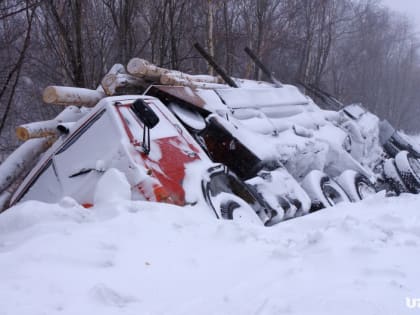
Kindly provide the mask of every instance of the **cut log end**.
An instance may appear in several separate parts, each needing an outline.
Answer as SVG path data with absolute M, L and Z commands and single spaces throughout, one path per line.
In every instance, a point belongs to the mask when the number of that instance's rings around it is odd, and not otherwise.
M 101 82 L 102 86 L 107 86 L 107 87 L 112 85 L 115 84 L 115 83 L 117 79 L 117 75 L 115 74 L 106 74 Z
M 48 104 L 52 104 L 57 102 L 58 96 L 56 90 L 57 89 L 53 86 L 49 86 L 43 90 L 43 101 Z
M 127 65 L 127 70 L 129 74 L 143 76 L 148 73 L 147 72 L 150 65 L 146 60 L 139 58 L 132 58 Z
M 27 128 L 25 124 L 16 128 L 16 134 L 18 139 L 22 141 L 26 141 L 30 139 L 37 138 L 56 137 L 59 131 L 55 128 L 57 127 L 51 128 L 38 128 L 40 129 Z
M 30 135 L 27 129 L 23 127 L 20 126 L 16 128 L 16 134 L 18 139 L 22 141 L 25 141 L 29 139 L 30 137 Z
M 101 91 L 75 87 L 55 86 L 50 86 L 45 88 L 43 94 L 43 99 L 45 103 L 52 104 L 62 105 L 67 106 L 71 105 L 86 106 L 92 107 L 106 95 Z

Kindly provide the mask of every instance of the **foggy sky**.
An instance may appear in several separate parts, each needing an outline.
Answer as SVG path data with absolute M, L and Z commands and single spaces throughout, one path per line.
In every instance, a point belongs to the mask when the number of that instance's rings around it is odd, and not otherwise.
M 406 15 L 414 22 L 416 26 L 418 31 L 420 32 L 420 0 L 382 0 L 383 4 L 387 6 L 393 10 L 396 11 L 400 12 Z

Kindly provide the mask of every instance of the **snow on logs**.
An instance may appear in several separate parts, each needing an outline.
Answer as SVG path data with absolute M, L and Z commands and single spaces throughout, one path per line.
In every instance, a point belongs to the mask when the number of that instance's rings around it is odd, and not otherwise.
M 95 90 L 83 88 L 62 86 L 50 86 L 43 90 L 43 101 L 48 104 L 54 104 L 67 106 L 70 105 L 93 107 L 103 98 L 107 95 L 114 95 L 117 87 L 124 87 L 138 81 L 128 80 L 126 72 L 122 64 L 114 64 L 102 80 L 109 83 L 105 86 L 102 84 Z M 108 90 L 105 88 L 108 87 Z
M 147 86 L 147 81 L 165 85 L 169 85 L 188 86 L 192 88 L 212 89 L 226 87 L 221 78 L 215 76 L 205 75 L 192 75 L 181 72 L 159 67 L 143 59 L 137 58 L 132 58 L 127 65 L 127 70 L 129 74 L 125 73 L 124 67 L 120 64 L 115 64 L 101 82 L 101 86 L 95 90 L 83 88 L 62 86 L 50 86 L 45 89 L 43 93 L 43 101 L 48 104 L 85 106 L 91 108 L 107 95 L 115 95 L 125 90 L 135 90 Z
M 101 82 L 102 87 L 107 95 L 114 95 L 118 93 L 122 89 L 127 88 L 131 88 L 142 87 L 146 85 L 143 79 L 132 75 L 121 73 L 110 73 L 105 75 Z
M 224 88 L 227 86 L 217 81 L 217 77 L 206 76 L 202 75 L 190 75 L 180 72 L 176 71 L 172 71 L 162 75 L 160 78 L 160 83 L 164 85 L 184 86 L 188 86 L 192 88 L 211 89 L 220 88 Z M 210 82 L 214 80 L 216 82 Z
M 54 119 L 50 120 L 31 123 L 19 126 L 16 131 L 17 137 L 21 140 L 26 141 L 15 150 L 0 166 L 0 210 L 2 200 L 6 198 L 4 190 L 10 186 L 26 172 L 31 168 L 32 164 L 38 160 L 39 155 L 49 148 L 56 140 L 59 133 L 57 127 L 61 124 L 67 124 L 78 120 L 85 115 L 85 111 L 75 106 L 68 106 L 58 115 Z
M 12 195 L 12 193 L 6 190 L 0 194 L 0 212 L 2 212 L 6 208 L 9 201 Z
M 16 129 L 16 134 L 18 139 L 23 141 L 27 141 L 29 139 L 34 138 L 38 138 L 58 135 L 57 122 L 53 120 L 43 121 L 30 123 L 18 126 Z
M 75 106 L 69 106 L 64 109 L 58 116 L 51 120 L 35 122 L 21 125 L 16 128 L 16 134 L 19 140 L 26 141 L 33 138 L 38 138 L 52 136 L 58 136 L 59 132 L 57 128 L 59 124 L 63 123 L 74 122 L 80 119 L 84 114 L 80 109 Z
M 225 87 L 223 80 L 216 76 L 204 75 L 192 75 L 181 72 L 159 67 L 141 58 L 132 58 L 127 65 L 127 71 L 132 75 L 150 81 L 159 83 L 165 85 L 177 85 L 194 87 L 205 88 L 216 88 Z
M 27 141 L 18 147 L 0 166 L 0 193 L 7 188 L 17 179 L 25 172 L 29 170 L 32 164 L 38 160 L 38 156 L 48 148 L 54 143 L 56 137 L 44 137 L 46 138 L 31 139 Z
M 59 134 L 58 126 L 64 125 L 65 127 L 81 118 L 85 115 L 86 111 L 75 106 L 67 106 L 61 113 L 51 120 L 35 122 L 22 125 L 16 128 L 16 132 L 18 139 L 26 141 L 15 150 L 0 166 L 0 212 L 4 207 L 8 201 L 14 188 L 12 188 L 21 177 L 30 170 L 32 166 L 38 159 L 41 153 L 48 149 L 56 140 Z
M 67 105 L 74 105 L 81 106 L 92 107 L 98 103 L 105 95 L 102 91 L 83 88 L 60 86 L 48 86 L 43 93 L 43 101 L 48 104 Z
M 162 75 L 170 70 L 167 69 L 158 67 L 141 58 L 132 58 L 127 65 L 127 72 L 135 76 L 144 78 L 147 80 L 151 81 L 155 81 L 155 82 L 160 80 L 161 75 Z

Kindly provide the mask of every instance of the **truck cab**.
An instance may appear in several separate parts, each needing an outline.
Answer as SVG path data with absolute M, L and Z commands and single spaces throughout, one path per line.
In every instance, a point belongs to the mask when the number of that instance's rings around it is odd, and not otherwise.
M 166 106 L 161 103 L 159 99 L 149 96 L 126 95 L 104 98 L 83 117 L 68 129 L 40 159 L 14 193 L 10 201 L 10 206 L 25 200 L 36 200 L 53 203 L 59 202 L 64 196 L 69 196 L 86 207 L 94 206 L 94 194 L 96 185 L 103 173 L 110 168 L 117 169 L 124 173 L 131 187 L 132 199 L 171 203 L 180 206 L 205 202 L 209 205 L 217 218 L 228 219 L 250 217 L 257 221 L 268 220 L 264 204 L 257 194 L 224 165 L 213 163 L 197 142 Z

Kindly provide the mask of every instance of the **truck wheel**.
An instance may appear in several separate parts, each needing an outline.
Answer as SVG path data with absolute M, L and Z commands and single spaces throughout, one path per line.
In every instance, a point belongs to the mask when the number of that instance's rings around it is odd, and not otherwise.
M 409 192 L 416 194 L 420 192 L 420 161 L 412 156 L 409 152 L 405 151 L 401 151 L 396 155 L 395 160 L 395 164 L 399 174 Z
M 222 219 L 237 220 L 254 223 L 261 225 L 264 221 L 260 217 L 264 214 L 258 215 L 256 209 L 263 213 L 264 208 L 260 205 L 259 201 L 245 183 L 244 183 L 225 167 L 222 165 L 218 165 L 208 170 L 208 174 L 202 179 L 202 190 L 206 202 L 214 212 L 217 218 Z
M 261 220 L 253 209 L 249 205 L 244 202 L 240 202 L 236 196 L 230 196 L 233 198 L 221 202 L 220 206 L 220 210 L 222 218 L 225 219 L 239 221 L 261 224 Z
M 311 212 L 319 210 L 323 208 L 330 207 L 345 201 L 349 202 L 350 200 L 345 191 L 334 180 L 329 177 L 324 173 L 318 170 L 314 170 L 307 174 L 301 183 L 302 187 L 307 193 L 311 199 L 312 203 Z
M 337 183 L 341 186 L 348 196 L 352 202 L 360 201 L 372 195 L 376 194 L 377 191 L 373 183 L 364 175 L 355 171 L 351 170 L 345 170 L 337 179 Z
M 261 225 L 262 221 L 253 208 L 242 199 L 237 196 L 227 193 L 222 192 L 222 193 L 215 195 L 208 189 L 207 202 L 210 206 L 215 212 L 218 218 L 222 219 L 239 221 Z
M 384 176 L 386 180 L 389 184 L 392 190 L 394 190 L 397 195 L 409 191 L 397 170 L 395 161 L 392 157 L 391 159 L 387 159 L 384 163 L 383 170 Z

